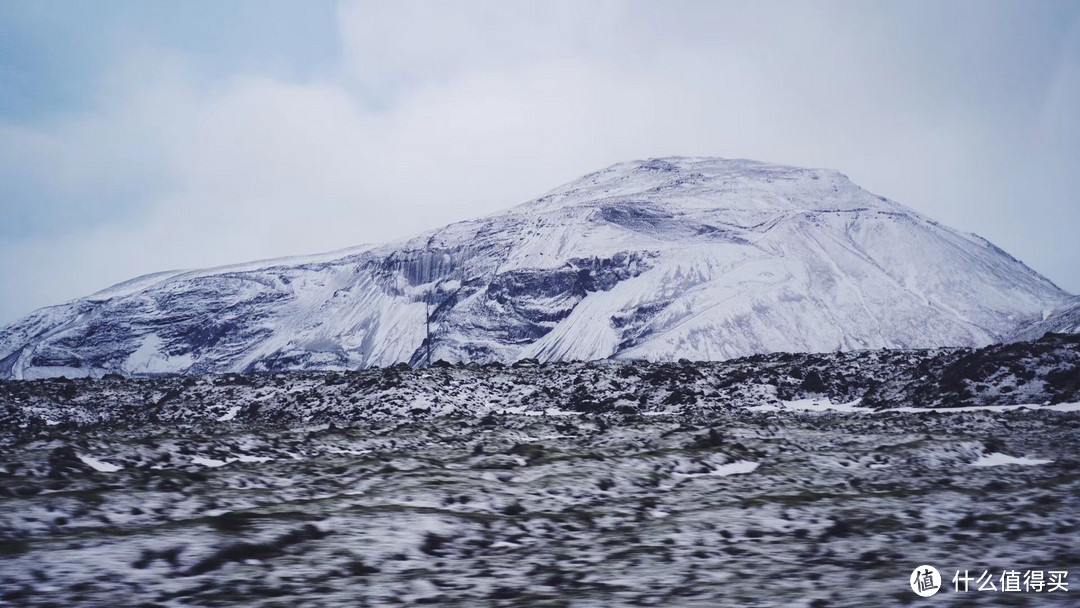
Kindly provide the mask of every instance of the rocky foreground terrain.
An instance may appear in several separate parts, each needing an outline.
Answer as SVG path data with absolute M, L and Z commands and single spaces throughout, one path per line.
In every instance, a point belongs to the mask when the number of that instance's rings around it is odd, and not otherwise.
M 1080 336 L 1050 335 L 1036 342 L 968 349 L 759 356 L 719 363 L 588 363 L 399 367 L 343 373 L 220 375 L 184 378 L 14 381 L 0 384 L 0 604 L 24 606 L 389 606 L 659 606 L 1076 605 L 1078 589 L 1054 593 L 954 592 L 954 571 L 1065 570 L 1080 581 Z M 942 571 L 943 590 L 931 599 L 918 598 L 907 585 L 911 570 L 924 563 Z

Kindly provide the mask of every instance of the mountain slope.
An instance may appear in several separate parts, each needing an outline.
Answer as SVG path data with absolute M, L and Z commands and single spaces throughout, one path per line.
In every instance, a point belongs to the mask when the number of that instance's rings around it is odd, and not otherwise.
M 1019 329 L 1007 337 L 1006 341 L 1012 342 L 1036 340 L 1048 333 L 1080 334 L 1080 297 L 1075 297 L 1057 309 L 1048 313 L 1045 317 Z
M 151 275 L 63 305 L 42 309 L 0 331 L 0 377 L 99 375 L 111 371 L 132 375 L 297 369 L 341 369 L 424 361 L 426 302 L 432 301 L 432 359 L 481 361 L 603 359 L 724 359 L 761 352 L 976 346 L 997 341 L 1065 304 L 1070 296 L 985 240 L 946 228 L 892 201 L 870 194 L 837 172 L 713 158 L 669 158 L 622 163 L 586 176 L 506 212 L 441 228 L 400 242 L 325 255 L 200 271 Z

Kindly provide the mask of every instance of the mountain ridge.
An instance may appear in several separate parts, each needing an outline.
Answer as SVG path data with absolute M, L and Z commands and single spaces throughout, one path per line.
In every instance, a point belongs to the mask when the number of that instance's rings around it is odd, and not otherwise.
M 380 245 L 364 245 L 335 252 L 197 270 L 148 274 L 65 304 L 42 309 L 0 330 L 0 377 L 18 378 L 115 373 L 130 375 L 357 368 L 401 362 L 421 363 L 426 355 L 425 320 L 431 307 L 433 360 L 478 361 L 601 359 L 726 359 L 763 352 L 974 346 L 1000 341 L 1066 304 L 1071 296 L 985 239 L 950 229 L 895 202 L 862 189 L 838 172 L 742 160 L 669 157 L 617 164 L 575 180 L 510 209 Z

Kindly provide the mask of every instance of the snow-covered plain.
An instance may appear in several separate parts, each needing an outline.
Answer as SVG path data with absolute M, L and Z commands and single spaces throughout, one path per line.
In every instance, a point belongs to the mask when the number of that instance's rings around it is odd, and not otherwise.
M 175 374 L 288 370 L 343 370 L 423 360 L 427 299 L 433 303 L 433 359 L 484 363 L 532 357 L 542 361 L 595 360 L 721 360 L 758 353 L 985 345 L 1015 334 L 1071 306 L 1071 296 L 980 237 L 951 230 L 890 200 L 868 193 L 837 172 L 714 158 L 664 158 L 618 164 L 565 185 L 537 199 L 492 216 L 458 223 L 398 242 L 320 255 L 142 277 L 70 303 L 43 309 L 0 330 L 0 377 L 21 378 Z

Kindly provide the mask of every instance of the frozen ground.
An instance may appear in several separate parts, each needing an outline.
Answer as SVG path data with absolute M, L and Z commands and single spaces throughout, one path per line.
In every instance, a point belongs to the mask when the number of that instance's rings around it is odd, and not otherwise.
M 648 606 L 1076 605 L 1075 593 L 954 593 L 950 581 L 954 570 L 1054 569 L 1080 571 L 1080 415 L 1067 378 L 1054 385 L 1032 371 L 1043 393 L 1023 392 L 1024 401 L 1008 403 L 999 383 L 972 380 L 961 410 L 943 410 L 939 401 L 904 407 L 901 392 L 959 399 L 923 376 L 946 377 L 955 364 L 995 379 L 994 365 L 1026 377 L 1023 361 L 1072 361 L 1076 346 L 1067 342 L 982 350 L 759 357 L 722 364 L 627 364 L 373 370 L 347 374 L 220 376 L 187 379 L 13 382 L 0 384 L 5 416 L 0 450 L 0 604 L 26 606 Z M 908 588 L 908 575 L 921 563 L 938 567 L 948 588 L 927 601 Z

